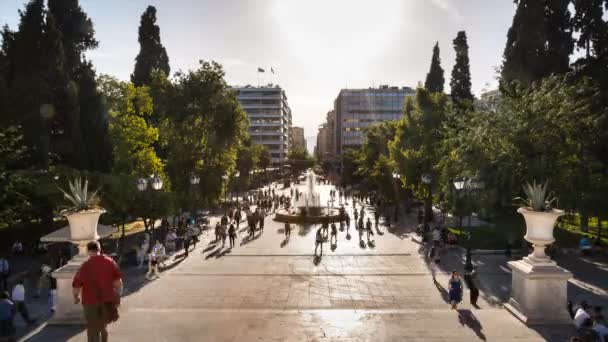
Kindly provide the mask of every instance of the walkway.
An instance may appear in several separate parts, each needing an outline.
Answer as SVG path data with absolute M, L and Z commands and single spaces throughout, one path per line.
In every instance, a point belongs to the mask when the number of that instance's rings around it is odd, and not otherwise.
M 313 260 L 315 226 L 294 228 L 290 241 L 285 241 L 281 224 L 273 222 L 269 215 L 262 235 L 248 242 L 244 231 L 238 239 L 237 246 L 231 251 L 211 243 L 209 233 L 205 233 L 201 244 L 188 258 L 163 273 L 160 279 L 145 284 L 138 290 L 127 295 L 123 302 L 121 320 L 110 327 L 111 341 L 399 341 L 524 341 L 529 342 L 551 340 L 561 341 L 569 329 L 530 329 L 518 321 L 499 305 L 497 298 L 482 290 L 481 309 L 472 308 L 465 300 L 459 311 L 450 310 L 445 301 L 447 281 L 447 272 L 438 276 L 439 286 L 434 285 L 425 263 L 418 251 L 420 247 L 408 234 L 414 223 L 411 219 L 390 231 L 384 225 L 378 228 L 384 234 L 375 236 L 376 248 L 359 248 L 357 232 L 351 228 L 351 240 L 346 240 L 346 231 L 340 232 L 337 247 L 332 251 L 326 243 L 321 260 Z M 81 328 L 44 327 L 27 341 L 83 341 L 87 339 Z M 321 186 L 321 202 L 325 203 L 329 187 Z M 453 251 L 444 260 L 459 259 L 458 253 Z M 508 287 L 510 280 L 504 279 L 502 286 Z

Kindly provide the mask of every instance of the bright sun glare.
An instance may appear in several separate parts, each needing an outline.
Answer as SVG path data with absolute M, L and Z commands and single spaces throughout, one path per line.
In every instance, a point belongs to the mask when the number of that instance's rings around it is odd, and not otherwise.
M 282 0 L 274 2 L 273 15 L 292 53 L 297 58 L 329 67 L 342 61 L 344 56 L 348 56 L 360 64 L 365 63 L 388 48 L 402 21 L 402 7 L 399 0 L 391 0 L 383 2 L 381 6 L 373 2 L 356 0 L 345 0 L 331 1 L 315 0 L 309 1 Z

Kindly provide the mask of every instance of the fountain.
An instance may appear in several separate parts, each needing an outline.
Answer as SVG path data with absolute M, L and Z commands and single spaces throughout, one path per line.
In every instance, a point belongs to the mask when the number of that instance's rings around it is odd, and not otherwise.
M 326 219 L 330 222 L 335 222 L 339 221 L 339 210 L 328 206 L 326 207 L 321 206 L 320 195 L 315 189 L 316 175 L 310 169 L 306 173 L 306 179 L 305 183 L 306 187 L 303 196 L 300 196 L 298 200 L 294 202 L 294 206 L 291 208 L 286 208 L 278 210 L 274 221 L 296 223 L 320 223 Z

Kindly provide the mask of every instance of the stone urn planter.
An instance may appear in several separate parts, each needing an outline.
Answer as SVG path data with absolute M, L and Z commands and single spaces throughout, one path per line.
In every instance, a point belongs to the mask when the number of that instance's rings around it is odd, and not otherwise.
M 91 241 L 98 240 L 99 236 L 97 230 L 98 221 L 101 214 L 106 213 L 103 208 L 97 208 L 75 212 L 69 212 L 64 214 L 68 221 L 70 229 L 70 240 L 75 241 Z
M 563 210 L 556 209 L 552 209 L 548 211 L 535 211 L 525 207 L 521 207 L 516 211 L 523 215 L 526 225 L 526 234 L 523 239 L 533 244 L 534 251 L 530 257 L 534 257 L 536 259 L 546 259 L 547 257 L 545 251 L 546 246 L 554 242 L 555 240 L 553 232 L 557 219 L 564 214 Z

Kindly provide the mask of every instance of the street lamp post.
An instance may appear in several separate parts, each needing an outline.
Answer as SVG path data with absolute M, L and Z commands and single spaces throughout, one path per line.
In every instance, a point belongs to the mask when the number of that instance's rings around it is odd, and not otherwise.
M 227 209 L 227 198 L 228 182 L 229 176 L 226 174 L 222 175 L 222 177 L 224 183 L 224 197 L 225 203 L 224 202 L 225 209 L 225 213 Z
M 468 217 L 467 222 L 467 250 L 465 264 L 465 270 L 472 270 L 471 251 L 472 223 L 472 210 L 469 204 L 470 202 L 470 193 L 479 189 L 483 188 L 483 183 L 475 179 L 469 178 L 463 178 L 452 182 L 457 192 L 464 191 L 465 195 L 465 202 L 469 210 L 467 210 Z M 462 227 L 462 215 L 458 215 L 460 216 L 460 227 Z
M 399 188 L 398 183 L 400 179 L 400 175 L 398 173 L 394 172 L 392 175 L 395 182 L 395 205 L 394 220 L 396 224 L 398 221 L 398 208 L 399 204 L 398 199 Z
M 430 209 L 432 212 L 432 202 L 430 204 L 431 208 L 427 208 L 427 203 L 432 200 L 431 193 L 431 186 L 432 178 L 430 174 L 426 173 L 421 175 L 421 180 L 422 182 L 427 185 L 427 198 L 425 199 L 424 210 L 423 226 L 425 227 L 428 222 L 429 217 L 430 219 L 431 213 L 427 211 Z
M 189 180 L 191 185 L 191 188 L 193 192 L 196 192 L 196 184 L 197 186 L 200 182 L 200 176 L 194 173 L 192 173 Z M 194 198 L 192 205 L 192 209 L 191 216 L 196 217 L 196 209 L 195 204 L 195 200 Z M 193 196 L 194 197 L 195 197 L 194 193 Z
M 137 179 L 136 184 L 137 189 L 141 192 L 147 191 L 157 191 L 162 189 L 163 183 L 162 179 L 157 175 L 153 175 L 148 178 L 142 177 Z M 154 222 L 151 223 L 152 227 L 150 228 L 154 228 Z M 152 200 L 148 199 L 150 206 Z M 145 224 L 145 218 L 144 221 Z

